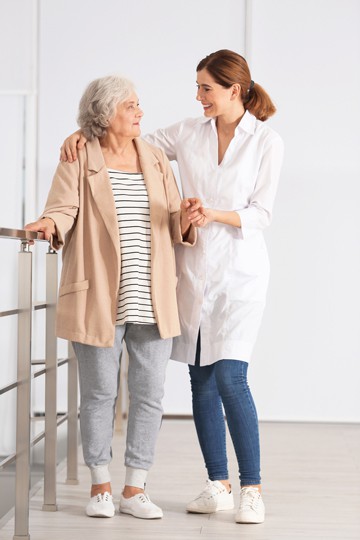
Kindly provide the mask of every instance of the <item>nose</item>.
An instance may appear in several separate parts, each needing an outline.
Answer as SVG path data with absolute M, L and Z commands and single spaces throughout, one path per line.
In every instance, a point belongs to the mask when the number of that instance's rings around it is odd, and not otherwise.
M 196 100 L 201 101 L 201 89 L 199 88 L 197 89 Z
M 139 107 L 138 108 L 136 115 L 137 116 L 141 118 L 144 114 L 143 110 Z

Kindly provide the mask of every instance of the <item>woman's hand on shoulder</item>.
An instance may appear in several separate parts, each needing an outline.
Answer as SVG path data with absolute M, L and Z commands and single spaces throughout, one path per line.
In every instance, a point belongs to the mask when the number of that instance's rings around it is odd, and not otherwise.
M 65 139 L 60 149 L 60 161 L 67 161 L 71 163 L 77 159 L 77 151 L 83 149 L 87 141 L 87 139 L 79 129 Z

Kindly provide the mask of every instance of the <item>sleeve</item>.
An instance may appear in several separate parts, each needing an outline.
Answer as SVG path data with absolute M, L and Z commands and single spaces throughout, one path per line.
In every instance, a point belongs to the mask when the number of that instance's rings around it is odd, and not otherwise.
M 162 163 L 164 178 L 164 187 L 165 189 L 170 217 L 170 224 L 171 236 L 174 244 L 182 244 L 190 246 L 195 245 L 197 237 L 197 232 L 195 227 L 191 224 L 189 229 L 184 237 L 181 232 L 181 212 L 180 207 L 181 199 L 177 184 L 169 162 L 165 155 L 162 152 Z
M 241 225 L 239 232 L 241 238 L 245 239 L 257 230 L 262 230 L 269 226 L 271 222 L 273 206 L 283 160 L 284 149 L 283 140 L 278 136 L 271 141 L 267 149 L 266 149 L 262 158 L 254 190 L 251 196 L 247 207 L 240 210 L 234 210 L 240 215 Z
M 72 163 L 64 162 L 60 162 L 56 170 L 48 196 L 44 211 L 40 217 L 49 217 L 55 222 L 56 232 L 51 241 L 51 245 L 56 251 L 64 247 L 66 235 L 73 225 L 77 216 L 79 207 L 79 178 L 80 170 L 79 159 Z
M 177 158 L 176 146 L 182 131 L 183 122 L 179 122 L 170 126 L 166 128 L 162 128 L 155 131 L 154 133 L 145 135 L 144 138 L 149 143 L 161 148 L 165 153 L 169 160 L 176 160 Z

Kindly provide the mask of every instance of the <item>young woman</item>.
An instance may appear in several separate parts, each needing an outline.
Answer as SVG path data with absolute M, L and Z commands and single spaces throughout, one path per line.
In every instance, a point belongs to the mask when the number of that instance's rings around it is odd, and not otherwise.
M 197 197 L 203 203 L 193 222 L 198 228 L 197 246 L 189 250 L 177 247 L 178 301 L 182 335 L 175 338 L 171 358 L 189 363 L 193 402 L 193 411 L 198 437 L 209 477 L 205 489 L 186 506 L 188 512 L 209 513 L 232 508 L 234 504 L 228 474 L 223 407 L 238 461 L 241 488 L 240 505 L 235 518 L 237 523 L 260 523 L 264 521 L 265 509 L 261 494 L 259 435 L 257 413 L 247 381 L 247 370 L 263 314 L 269 275 L 269 261 L 262 231 L 269 225 L 283 157 L 283 141 L 265 122 L 276 110 L 270 98 L 261 86 L 252 80 L 246 59 L 233 51 L 220 50 L 201 60 L 197 67 L 197 100 L 203 105 L 204 117 L 185 120 L 146 137 L 148 141 L 162 148 L 170 159 L 178 162 L 184 197 Z M 62 159 L 76 160 L 76 143 L 80 149 L 85 141 L 79 132 L 66 139 L 62 151 Z

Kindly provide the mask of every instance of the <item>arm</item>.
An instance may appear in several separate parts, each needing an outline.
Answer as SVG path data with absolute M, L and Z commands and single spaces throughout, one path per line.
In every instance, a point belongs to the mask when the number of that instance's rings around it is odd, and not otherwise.
M 190 208 L 188 212 L 188 218 L 191 223 L 198 227 L 202 227 L 206 226 L 209 222 L 215 222 L 224 224 L 239 228 L 241 228 L 241 222 L 239 214 L 235 211 L 224 211 L 208 208 L 204 208 L 201 204 L 198 206 L 194 205 Z
M 146 141 L 155 146 L 160 147 L 164 151 L 166 155 L 169 160 L 176 160 L 176 144 L 178 140 L 182 130 L 183 123 L 179 122 L 168 127 L 156 130 L 153 134 L 147 134 L 143 137 Z
M 163 169 L 164 186 L 166 194 L 170 216 L 170 220 L 171 236 L 174 243 L 181 243 L 189 245 L 194 245 L 196 242 L 196 231 L 193 224 L 189 221 L 187 212 L 189 207 L 191 206 L 191 200 L 187 199 L 181 202 L 179 191 L 168 159 L 163 155 L 162 165 Z
M 258 173 L 254 190 L 250 198 L 248 206 L 243 209 L 237 210 L 241 224 L 241 232 L 242 238 L 245 238 L 253 232 L 257 230 L 262 230 L 269 226 L 272 218 L 272 211 L 278 184 L 283 159 L 284 147 L 282 139 L 278 135 L 270 141 L 263 155 Z
M 36 231 L 43 231 L 46 239 L 50 240 L 52 247 L 56 250 L 60 249 L 64 245 L 67 232 L 71 229 L 77 216 L 79 204 L 79 172 L 80 174 L 79 160 L 72 164 L 66 162 L 62 162 L 58 165 L 48 196 L 44 212 L 38 220 L 25 226 L 26 229 Z
M 273 205 L 279 178 L 283 157 L 283 141 L 277 136 L 271 143 L 263 155 L 254 190 L 249 200 L 249 204 L 245 208 L 240 210 L 228 211 L 218 210 L 209 208 L 199 207 L 189 211 L 189 219 L 196 227 L 203 227 L 212 222 L 216 222 L 232 226 L 238 228 L 242 238 L 246 238 L 253 231 L 265 229 L 270 224 Z
M 182 123 L 178 123 L 166 128 L 157 130 L 152 134 L 148 134 L 143 137 L 146 141 L 162 149 L 170 160 L 176 160 L 176 151 L 175 144 L 181 130 Z M 77 130 L 67 137 L 64 141 L 60 149 L 60 161 L 69 161 L 70 163 L 77 160 L 77 155 L 79 150 L 83 149 L 87 141 L 87 139 L 81 131 L 82 130 Z

